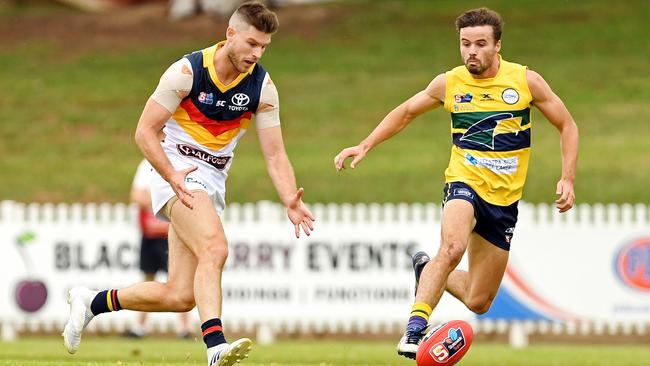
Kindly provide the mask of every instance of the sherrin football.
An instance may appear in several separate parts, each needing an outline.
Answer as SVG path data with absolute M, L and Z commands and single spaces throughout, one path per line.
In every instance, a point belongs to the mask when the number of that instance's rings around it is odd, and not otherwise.
M 460 320 L 455 320 L 439 325 L 429 331 L 424 337 L 418 349 L 416 356 L 416 362 L 418 366 L 438 366 L 442 365 L 449 366 L 456 364 L 465 354 L 468 350 L 471 344 L 473 336 L 473 331 L 471 327 L 467 322 Z

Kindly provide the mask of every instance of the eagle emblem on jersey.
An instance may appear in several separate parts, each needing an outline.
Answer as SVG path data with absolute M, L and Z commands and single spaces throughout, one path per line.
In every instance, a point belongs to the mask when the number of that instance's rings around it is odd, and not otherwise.
M 484 118 L 474 123 L 468 128 L 459 140 L 478 144 L 494 150 L 494 145 L 495 137 L 500 134 L 511 133 L 518 134 L 522 129 L 521 127 L 522 117 L 516 117 L 511 113 L 498 113 Z

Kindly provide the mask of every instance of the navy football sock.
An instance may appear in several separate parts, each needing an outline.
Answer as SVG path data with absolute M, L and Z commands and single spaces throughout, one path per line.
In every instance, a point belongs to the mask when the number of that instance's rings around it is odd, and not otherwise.
M 202 332 L 204 341 L 208 349 L 209 348 L 226 342 L 226 340 L 223 331 L 221 320 L 218 318 L 214 318 L 208 320 L 201 325 Z
M 121 310 L 122 308 L 119 302 L 116 289 L 100 291 L 91 302 L 91 312 L 95 315 L 108 312 Z

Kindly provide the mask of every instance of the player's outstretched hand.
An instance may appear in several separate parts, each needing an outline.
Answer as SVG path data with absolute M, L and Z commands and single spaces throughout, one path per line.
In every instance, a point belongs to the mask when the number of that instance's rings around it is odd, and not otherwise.
M 191 191 L 186 188 L 185 184 L 185 180 L 187 175 L 192 172 L 199 168 L 197 166 L 194 166 L 181 170 L 174 171 L 169 178 L 168 182 L 174 191 L 179 200 L 186 206 L 191 209 L 194 209 L 189 199 L 194 197 Z
M 304 193 L 304 188 L 299 188 L 287 207 L 287 213 L 290 220 L 294 225 L 296 238 L 299 238 L 301 226 L 305 234 L 309 236 L 313 229 L 313 223 L 315 220 L 314 216 L 302 201 L 302 197 Z
M 353 169 L 362 161 L 366 154 L 366 150 L 360 145 L 357 146 L 345 148 L 334 158 L 334 162 L 336 170 L 339 171 L 345 169 L 345 160 L 350 157 L 353 158 L 349 166 Z
M 572 181 L 563 179 L 557 182 L 556 193 L 561 196 L 556 200 L 556 208 L 558 208 L 560 213 L 566 212 L 572 208 L 574 204 L 575 200 L 574 186 Z

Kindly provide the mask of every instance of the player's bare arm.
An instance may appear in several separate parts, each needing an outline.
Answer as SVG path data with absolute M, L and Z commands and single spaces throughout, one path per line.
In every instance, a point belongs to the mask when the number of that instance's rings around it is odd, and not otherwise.
M 304 192 L 303 188 L 297 189 L 294 172 L 285 150 L 282 137 L 280 125 L 259 130 L 258 133 L 261 149 L 266 162 L 268 172 L 283 204 L 287 207 L 287 213 L 290 220 L 294 224 L 296 238 L 299 238 L 301 226 L 306 235 L 310 235 L 310 233 L 313 229 L 314 216 L 302 201 L 302 197 Z
M 335 168 L 339 171 L 345 168 L 345 160 L 350 157 L 354 158 L 349 166 L 354 169 L 363 159 L 368 152 L 377 145 L 398 133 L 417 117 L 422 114 L 428 111 L 443 105 L 445 94 L 445 74 L 440 74 L 430 82 L 427 88 L 419 92 L 391 111 L 370 134 L 367 138 L 362 141 L 359 145 L 343 149 L 334 159 Z
M 192 193 L 185 186 L 184 182 L 187 175 L 198 167 L 191 167 L 180 171 L 176 171 L 162 149 L 158 136 L 162 128 L 191 88 L 192 82 L 191 70 L 181 61 L 177 61 L 163 75 L 158 86 L 145 106 L 136 128 L 135 139 L 144 156 L 159 173 L 170 185 L 182 203 L 188 207 L 192 208 L 189 198 L 193 197 Z
M 560 134 L 560 138 L 562 157 L 562 175 L 557 184 L 556 193 L 560 196 L 556 201 L 556 206 L 560 212 L 565 212 L 573 207 L 575 200 L 574 185 L 579 143 L 579 137 L 578 128 L 572 116 L 562 101 L 552 90 L 543 78 L 537 73 L 531 70 L 527 70 L 527 80 L 533 99 L 533 103 L 544 115 L 548 121 L 556 127 Z
M 287 208 L 288 217 L 294 225 L 296 238 L 300 236 L 300 227 L 308 236 L 313 229 L 314 217 L 302 201 L 303 188 L 297 189 L 294 172 L 285 150 L 281 131 L 279 115 L 279 99 L 277 89 L 269 77 L 261 92 L 260 101 L 256 115 L 256 124 L 261 147 L 267 165 L 267 169 L 275 187 L 283 203 Z

